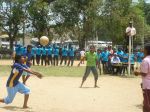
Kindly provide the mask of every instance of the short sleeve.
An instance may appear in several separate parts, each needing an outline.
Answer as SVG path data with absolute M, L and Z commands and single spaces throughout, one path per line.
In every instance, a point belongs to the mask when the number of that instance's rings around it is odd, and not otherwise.
M 148 73 L 149 68 L 149 64 L 145 61 L 147 60 L 143 60 L 141 64 L 141 67 L 140 68 L 142 73 Z
M 23 70 L 24 68 L 24 67 L 17 63 L 16 63 L 12 66 L 15 68 L 19 70 Z

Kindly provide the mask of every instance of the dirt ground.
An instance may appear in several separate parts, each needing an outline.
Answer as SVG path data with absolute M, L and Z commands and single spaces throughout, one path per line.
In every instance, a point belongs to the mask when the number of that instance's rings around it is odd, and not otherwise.
M 138 76 L 138 78 L 124 78 L 112 76 L 100 76 L 99 79 L 98 84 L 101 88 L 93 88 L 93 78 L 92 76 L 88 78 L 84 85 L 84 88 L 79 88 L 79 86 L 81 82 L 81 78 L 58 77 L 45 77 L 42 79 L 36 79 L 38 78 L 32 76 L 28 81 L 27 84 L 30 87 L 31 91 L 30 98 L 28 103 L 31 108 L 27 109 L 23 109 L 21 108 L 23 103 L 23 96 L 19 92 L 16 96 L 12 104 L 8 105 L 2 104 L 0 104 L 0 112 L 141 112 L 142 106 L 142 93 L 139 85 L 140 85 L 141 80 Z M 6 91 L 5 85 L 7 78 L 8 77 L 0 77 L 0 97 L 2 97 L 6 96 L 7 92 Z
M 127 78 L 112 76 L 108 76 L 104 75 L 99 77 L 98 86 L 99 84 L 100 88 L 93 88 L 94 83 L 93 76 L 89 77 L 83 86 L 85 87 L 83 88 L 79 88 L 81 81 L 81 77 L 76 78 L 62 77 L 45 77 L 41 80 L 35 77 L 31 77 L 28 81 L 27 84 L 31 90 L 31 92 L 28 105 L 31 108 L 27 109 L 22 109 L 23 100 L 24 96 L 18 93 L 15 98 L 12 104 L 7 105 L 3 104 L 0 103 L 0 112 L 141 112 L 142 110 L 142 92 L 140 87 L 140 83 L 141 81 L 140 77 L 134 78 Z M 7 80 L 7 77 L 0 77 L 0 97 L 4 97 L 8 94 L 7 93 L 5 85 Z M 0 60 L 0 65 L 11 65 L 13 61 L 7 60 Z M 78 62 L 75 62 L 75 66 L 77 66 Z

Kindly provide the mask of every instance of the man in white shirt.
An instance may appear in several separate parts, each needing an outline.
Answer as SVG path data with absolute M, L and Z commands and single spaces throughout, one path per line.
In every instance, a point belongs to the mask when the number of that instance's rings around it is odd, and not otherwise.
M 115 52 L 114 55 L 111 59 L 112 69 L 113 74 L 117 74 L 119 72 L 120 68 L 119 63 L 120 63 L 120 59 Z M 116 73 L 115 71 L 116 68 Z
M 126 33 L 125 31 L 126 35 L 125 37 L 126 43 L 126 48 L 129 44 L 129 38 L 132 38 L 134 39 L 134 37 L 136 34 L 136 30 L 133 26 L 132 20 L 131 22 L 130 20 L 129 25 L 126 29 Z M 131 39 L 131 40 L 132 40 L 133 39 Z M 132 41 L 132 43 L 133 43 L 133 42 Z
M 84 64 L 85 56 L 85 50 L 84 49 L 80 51 L 80 61 L 78 65 L 79 66 L 81 65 L 79 64 Z

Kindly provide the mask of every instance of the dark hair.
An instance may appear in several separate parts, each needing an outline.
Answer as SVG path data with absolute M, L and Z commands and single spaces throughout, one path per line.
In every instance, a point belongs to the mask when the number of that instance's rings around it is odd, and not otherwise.
M 93 46 L 92 44 L 90 47 L 91 50 L 91 48 L 95 48 L 94 44 Z
M 150 55 L 150 43 L 146 43 L 144 46 L 145 51 L 146 49 L 147 55 Z
M 20 60 L 22 56 L 20 55 L 16 55 L 15 58 L 15 63 L 19 63 Z

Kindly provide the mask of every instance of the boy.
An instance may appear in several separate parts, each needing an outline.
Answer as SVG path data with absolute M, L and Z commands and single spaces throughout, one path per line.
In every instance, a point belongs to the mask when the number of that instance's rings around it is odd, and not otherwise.
M 98 73 L 96 68 L 96 64 L 98 60 L 98 58 L 95 52 L 95 47 L 94 46 L 90 46 L 90 52 L 87 52 L 85 58 L 86 56 L 87 61 L 86 70 L 82 79 L 82 82 L 80 87 L 82 88 L 82 86 L 85 81 L 90 73 L 91 70 L 93 74 L 94 75 L 95 85 L 94 86 L 95 88 L 98 87 L 97 84 L 98 77 Z
M 21 65 L 23 64 L 20 63 L 24 63 L 21 61 L 24 61 L 24 57 L 19 55 L 15 57 L 15 63 L 13 64 L 11 73 L 7 81 L 6 87 L 7 87 L 8 96 L 6 98 L 0 99 L 0 102 L 7 104 L 10 104 L 13 100 L 17 92 L 21 93 L 25 95 L 24 97 L 24 101 L 23 108 L 28 108 L 27 104 L 29 96 L 30 91 L 29 88 L 26 87 L 23 83 L 19 82 L 19 80 L 21 76 L 23 71 L 25 71 L 34 75 L 38 77 L 38 78 L 42 78 L 42 75 L 40 73 L 36 72 L 33 71 L 28 69 Z

